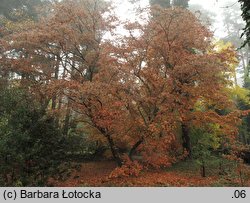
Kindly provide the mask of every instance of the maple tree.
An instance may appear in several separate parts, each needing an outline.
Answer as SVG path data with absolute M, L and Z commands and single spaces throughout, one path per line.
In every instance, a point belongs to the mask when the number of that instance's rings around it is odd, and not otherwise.
M 114 103 L 111 93 L 116 86 L 112 84 L 112 80 L 117 81 L 116 72 L 113 72 L 114 76 L 109 75 L 102 77 L 103 72 L 106 73 L 105 66 L 108 62 L 101 61 L 102 54 L 100 45 L 103 33 L 113 27 L 109 23 L 113 16 L 104 19 L 102 15 L 106 12 L 108 7 L 104 2 L 84 0 L 77 3 L 71 1 L 67 1 L 57 5 L 52 16 L 20 34 L 14 35 L 14 43 L 10 49 L 21 50 L 18 54 L 18 60 L 15 58 L 5 58 L 5 63 L 15 72 L 21 75 L 23 83 L 28 81 L 28 85 L 33 84 L 31 87 L 41 99 L 46 109 L 51 100 L 52 110 L 62 110 L 66 108 L 67 114 L 65 120 L 65 127 L 67 125 L 70 113 L 67 109 L 72 108 L 77 114 L 82 116 L 79 122 L 84 122 L 96 130 L 95 133 L 103 134 L 107 139 L 114 157 L 120 165 L 122 161 L 118 154 L 115 146 L 111 137 L 112 126 L 111 121 L 119 115 L 115 112 L 117 107 L 114 104 L 114 113 L 110 107 L 110 103 Z M 112 73 L 110 68 L 109 74 Z M 118 108 L 120 103 L 117 103 Z M 104 99 L 105 103 L 101 101 Z M 108 95 L 111 95 L 109 99 Z
M 139 138 L 135 145 L 136 148 L 143 142 L 147 143 L 146 138 L 156 138 L 159 149 L 162 142 L 165 148 L 166 144 L 160 140 L 165 139 L 171 142 L 176 139 L 176 129 L 178 125 L 185 129 L 182 135 L 185 149 L 190 153 L 191 149 L 188 133 L 188 126 L 205 126 L 210 123 L 216 123 L 220 124 L 221 131 L 227 134 L 237 131 L 237 128 L 233 128 L 237 122 L 237 116 L 233 117 L 234 113 L 230 113 L 230 115 L 220 115 L 216 110 L 220 109 L 233 108 L 233 103 L 223 89 L 230 84 L 229 75 L 231 71 L 229 64 L 234 62 L 234 50 L 229 48 L 220 52 L 216 51 L 213 46 L 211 40 L 211 35 L 207 29 L 199 23 L 197 19 L 189 12 L 179 8 L 162 10 L 161 8 L 155 8 L 156 16 L 148 21 L 145 26 L 138 23 L 127 25 L 130 35 L 125 40 L 124 45 L 119 50 L 121 65 L 130 76 L 126 76 L 126 78 L 131 78 L 133 92 L 129 93 L 132 97 L 130 107 L 134 110 L 129 110 L 137 116 L 145 132 Z M 153 140 L 147 141 L 151 145 Z M 141 33 L 138 37 L 136 33 Z M 231 129 L 226 133 L 226 129 Z M 198 104 L 199 108 L 195 108 Z

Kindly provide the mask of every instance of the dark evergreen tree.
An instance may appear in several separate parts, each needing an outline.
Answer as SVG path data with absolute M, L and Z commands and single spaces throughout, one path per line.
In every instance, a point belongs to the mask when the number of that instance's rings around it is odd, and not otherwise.
M 244 44 L 243 45 L 243 46 L 248 45 L 248 52 L 250 52 L 250 1 L 248 0 L 239 0 L 239 1 L 241 4 L 242 13 L 242 17 L 246 23 L 242 37 L 245 36 L 246 39 Z M 247 68 L 245 72 L 244 79 L 244 87 L 248 89 L 250 89 L 250 76 L 249 78 L 250 70 L 250 62 L 249 60 Z
M 242 16 L 246 23 L 246 26 L 244 30 L 244 34 L 246 37 L 246 41 L 245 45 L 246 43 L 250 44 L 250 1 L 248 0 L 239 0 L 240 4 L 241 2 Z
M 151 6 L 156 5 L 158 5 L 164 8 L 169 8 L 171 5 L 170 0 L 150 0 L 150 4 Z
M 171 1 L 169 0 L 150 0 L 150 5 L 158 5 L 164 8 L 168 8 L 171 7 Z M 186 8 L 188 7 L 188 4 L 189 0 L 173 0 L 172 3 L 173 6 L 176 6 Z
M 185 8 L 189 7 L 188 6 L 188 4 L 189 0 L 173 0 L 173 6 L 177 6 Z
M 47 179 L 53 175 L 58 173 L 58 168 L 65 159 L 65 154 L 64 139 L 61 135 L 60 131 L 55 124 L 54 119 L 50 116 L 46 115 L 45 111 L 30 93 L 20 88 L 6 88 L 4 89 L 0 89 L 0 186 L 42 186 L 46 185 Z

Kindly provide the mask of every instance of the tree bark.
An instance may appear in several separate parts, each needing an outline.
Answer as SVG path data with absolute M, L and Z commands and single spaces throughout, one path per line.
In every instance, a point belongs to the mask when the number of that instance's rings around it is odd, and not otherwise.
M 55 60 L 56 60 L 55 64 L 56 62 L 54 69 L 55 67 L 54 78 L 56 80 L 58 80 L 59 76 L 59 68 L 60 62 L 59 61 L 59 57 L 56 57 Z M 56 109 L 56 103 L 57 97 L 55 93 L 52 97 L 52 107 L 51 107 L 53 110 Z
M 114 159 L 118 166 L 121 167 L 123 164 L 123 162 L 115 145 L 113 140 L 110 135 L 106 135 L 109 145 L 110 148 Z
M 69 129 L 70 115 L 70 111 L 71 113 L 70 109 L 69 104 L 70 106 L 70 101 L 68 101 L 66 114 L 65 117 L 63 129 L 63 134 L 66 135 L 68 134 Z
M 188 126 L 184 123 L 181 124 L 182 132 L 182 138 L 183 144 L 182 142 L 183 149 L 187 151 L 188 153 L 188 158 L 191 158 L 192 157 L 191 142 L 189 134 L 189 130 Z
M 202 177 L 206 177 L 205 169 L 205 165 L 203 164 L 202 163 L 201 170 L 201 175 Z
M 129 157 L 132 162 L 133 160 L 133 156 L 136 151 L 137 148 L 143 143 L 144 139 L 143 137 L 135 143 L 131 149 L 129 153 Z
M 98 129 L 100 133 L 106 137 L 113 157 L 118 166 L 121 167 L 123 165 L 123 161 L 117 148 L 115 145 L 115 144 L 112 138 L 110 133 L 104 128 L 99 126 L 93 121 L 93 117 L 91 116 L 90 116 L 96 129 Z

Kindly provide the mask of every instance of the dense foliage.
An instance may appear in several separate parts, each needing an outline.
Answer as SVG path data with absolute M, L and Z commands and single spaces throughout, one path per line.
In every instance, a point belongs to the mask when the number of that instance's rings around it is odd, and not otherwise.
M 27 186 L 44 185 L 48 176 L 53 174 L 65 152 L 63 148 L 59 130 L 55 126 L 53 119 L 46 115 L 44 111 L 33 99 L 26 91 L 18 88 L 11 88 L 9 89 L 1 89 L 0 98 L 0 161 L 1 165 L 0 169 L 1 173 L 1 185 L 10 186 L 10 185 L 21 186 Z
M 244 34 L 246 35 L 246 43 L 249 43 L 250 41 L 250 16 L 249 12 L 250 8 L 250 2 L 247 0 L 239 0 L 239 1 L 241 4 L 242 12 L 242 16 L 246 23 L 246 26 L 244 30 Z

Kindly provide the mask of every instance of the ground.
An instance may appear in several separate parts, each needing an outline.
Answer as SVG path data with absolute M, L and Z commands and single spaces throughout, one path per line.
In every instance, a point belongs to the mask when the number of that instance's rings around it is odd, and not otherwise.
M 138 177 L 113 178 L 109 178 L 109 175 L 116 166 L 114 162 L 110 161 L 103 161 L 101 162 L 95 162 L 81 163 L 78 168 L 73 170 L 68 177 L 63 180 L 56 180 L 51 178 L 49 182 L 50 186 L 67 187 L 76 187 L 83 186 L 87 187 L 104 186 L 160 186 L 170 186 L 174 187 L 185 186 L 196 186 L 200 187 L 205 186 L 241 186 L 242 182 L 239 176 L 230 174 L 231 175 L 220 175 L 218 169 L 211 167 L 207 169 L 207 173 L 206 177 L 201 177 L 199 169 L 195 163 L 190 161 L 178 164 L 166 169 L 150 170 L 142 171 Z M 243 180 L 243 186 L 250 186 L 250 175 L 244 175 Z M 250 170 L 248 165 L 247 167 L 248 174 Z

